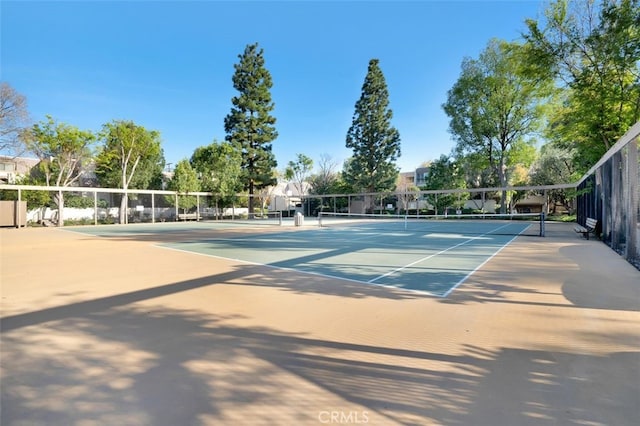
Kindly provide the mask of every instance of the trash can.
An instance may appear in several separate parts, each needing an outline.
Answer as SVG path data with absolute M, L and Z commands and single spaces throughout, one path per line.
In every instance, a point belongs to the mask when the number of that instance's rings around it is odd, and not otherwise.
M 294 217 L 294 225 L 297 226 L 302 226 L 304 221 L 304 217 L 301 212 L 297 212 Z

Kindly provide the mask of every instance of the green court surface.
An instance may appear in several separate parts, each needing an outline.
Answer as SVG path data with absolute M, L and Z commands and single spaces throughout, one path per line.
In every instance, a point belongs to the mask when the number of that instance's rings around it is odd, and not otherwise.
M 156 235 L 203 231 L 215 229 L 232 229 L 258 227 L 259 228 L 272 228 L 279 225 L 278 219 L 266 219 L 264 220 L 240 220 L 234 221 L 230 220 L 212 221 L 163 222 L 149 223 L 134 223 L 123 225 L 116 224 L 112 225 L 101 225 L 93 226 L 89 225 L 81 226 L 66 226 L 63 230 L 104 237 Z
M 150 238 L 161 247 L 276 268 L 353 281 L 366 284 L 390 287 L 445 297 L 518 235 L 525 235 L 526 230 L 533 228 L 531 222 L 441 222 L 429 223 L 419 227 L 400 223 L 382 222 L 323 228 L 309 225 L 295 229 L 275 226 L 258 226 L 267 222 L 215 222 L 197 222 L 117 225 L 74 227 L 66 230 L 108 238 Z M 262 229 L 251 230 L 247 225 Z M 243 233 L 233 232 L 243 228 Z
M 514 235 L 443 233 L 403 230 L 330 229 L 316 228 L 289 232 L 249 235 L 226 238 L 198 239 L 162 244 L 163 247 L 245 262 L 371 284 L 427 293 L 431 295 L 445 297 L 477 269 L 514 239 Z M 526 224 L 518 224 L 522 229 Z

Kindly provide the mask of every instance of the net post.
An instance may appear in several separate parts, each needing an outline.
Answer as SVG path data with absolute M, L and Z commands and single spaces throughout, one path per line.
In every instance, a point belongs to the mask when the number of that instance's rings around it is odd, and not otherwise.
M 282 211 L 278 211 L 277 213 L 278 217 L 278 222 L 279 226 L 282 226 L 283 223 L 282 218 Z
M 545 212 L 543 211 L 540 216 L 540 235 L 541 237 L 545 237 Z
M 93 193 L 94 209 L 94 226 L 97 226 L 98 222 L 98 206 L 97 193 L 94 189 Z

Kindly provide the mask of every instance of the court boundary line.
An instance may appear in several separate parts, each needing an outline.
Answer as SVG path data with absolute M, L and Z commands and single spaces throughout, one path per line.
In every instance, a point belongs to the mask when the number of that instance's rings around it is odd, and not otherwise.
M 515 236 L 506 243 L 493 254 L 489 257 L 483 262 L 471 271 L 457 283 L 448 290 L 442 297 L 448 297 L 449 294 L 455 290 L 460 286 L 469 278 L 476 272 L 497 255 L 517 238 L 524 230 L 519 233 L 519 234 Z
M 440 251 L 427 256 L 422 258 L 403 266 L 390 271 L 371 280 L 367 281 L 369 283 L 374 283 L 378 280 L 386 277 L 410 267 L 416 264 L 434 257 L 453 249 L 473 241 L 477 238 L 473 238 L 457 244 Z
M 171 247 L 167 245 L 156 244 L 153 246 L 179 252 L 195 254 L 225 260 L 233 261 L 244 264 L 267 267 L 271 269 L 288 271 L 327 278 L 343 280 L 365 285 L 373 285 L 395 290 L 426 295 L 433 297 L 445 298 L 456 289 L 478 270 L 499 253 L 525 231 L 530 225 L 525 228 L 512 238 L 501 246 L 491 255 L 459 281 L 442 294 L 435 293 L 423 290 L 409 289 L 386 284 L 381 284 L 374 282 L 380 279 L 407 268 L 413 265 L 474 241 L 481 237 L 491 233 L 510 225 L 506 224 L 487 232 L 476 237 L 469 238 L 465 241 L 420 259 L 400 268 L 397 268 L 387 273 L 368 281 L 364 281 L 315 272 L 271 265 L 239 259 L 204 253 Z M 234 240 L 236 239 L 215 239 L 208 241 Z M 186 242 L 180 242 L 176 244 L 185 243 Z
M 194 254 L 207 257 L 215 258 L 223 260 L 232 261 L 243 264 L 266 267 L 264 268 L 294 272 L 307 275 L 311 275 L 325 278 L 341 280 L 361 284 L 364 286 L 370 286 L 372 285 L 404 292 L 413 293 L 435 297 L 444 297 L 442 295 L 423 290 L 410 289 L 388 285 L 368 282 L 354 279 L 315 272 L 296 269 L 292 268 L 277 266 L 255 262 L 239 259 L 204 253 L 155 244 L 154 247 L 169 250 L 171 250 L 188 254 Z
M 248 229 L 279 229 L 288 228 L 287 225 L 245 223 L 237 221 L 169 221 L 165 222 L 157 222 L 153 223 L 149 222 L 131 223 L 123 224 L 117 223 L 111 224 L 69 225 L 62 227 L 55 226 L 50 228 L 61 231 L 74 233 L 102 238 L 107 238 L 113 236 L 134 236 L 142 234 L 135 230 L 138 226 L 161 229 L 163 226 L 175 228 L 168 230 L 162 230 L 167 233 L 186 231 L 192 231 L 196 232 L 203 229 L 216 231 L 221 229 L 225 230 Z M 133 228 L 131 232 L 119 233 L 93 233 L 83 229 L 90 228 L 94 229 L 98 228 L 111 229 L 118 229 Z M 142 232 L 143 235 L 155 234 L 155 232 L 147 233 Z M 186 229 L 179 229 L 182 225 Z M 229 226 L 235 224 L 239 226 Z
M 486 233 L 482 234 L 477 237 L 470 238 L 465 241 L 438 252 L 417 260 L 411 263 L 395 269 L 373 279 L 367 282 L 372 284 L 379 279 L 386 277 L 410 267 L 416 264 L 434 257 L 476 240 L 481 237 L 488 235 L 509 225 L 510 224 L 505 224 Z M 527 228 L 523 229 L 519 233 L 506 243 L 503 245 L 487 259 L 466 275 L 463 279 L 448 290 L 443 297 L 446 297 L 453 289 L 457 288 L 460 284 L 503 249 L 529 227 L 528 225 Z
M 263 238 L 255 238 L 255 235 L 246 235 L 248 236 L 243 236 L 231 238 L 210 238 L 199 240 L 186 240 L 175 242 L 174 243 L 183 243 L 187 244 L 191 243 L 196 244 L 210 242 L 214 243 L 219 242 L 231 241 L 232 242 L 238 241 L 257 242 L 270 242 Z M 368 236 L 363 238 L 347 239 L 347 238 L 338 240 L 334 239 L 326 239 L 326 241 L 341 243 L 353 243 L 355 246 L 367 238 L 373 238 L 376 236 Z M 397 244 L 393 244 L 382 242 L 377 242 L 378 245 L 392 248 L 397 247 Z M 479 236 L 470 238 L 471 240 L 475 240 L 481 237 L 480 234 Z M 280 233 L 276 233 L 273 235 L 281 235 Z M 233 258 L 227 258 L 234 260 L 240 260 Z M 368 281 L 360 281 L 364 283 Z M 168 244 L 174 244 L 172 243 L 165 243 Z
M 293 268 L 277 266 L 235 258 L 203 253 L 197 251 L 182 249 L 171 247 L 164 244 L 176 244 L 193 243 L 197 244 L 203 241 L 190 240 L 171 243 L 152 244 L 152 246 L 176 251 L 226 260 L 249 265 L 261 266 L 272 269 L 288 271 L 332 279 L 341 280 L 366 285 L 373 285 L 394 290 L 440 298 L 446 298 L 478 270 L 499 253 L 532 225 L 529 225 L 508 241 L 501 246 L 492 254 L 455 284 L 443 293 L 437 293 L 424 290 L 413 289 L 378 283 L 376 281 L 392 275 L 397 272 L 401 271 L 414 265 L 474 241 L 482 237 L 490 234 L 510 225 L 511 224 L 505 224 L 490 231 L 467 239 L 467 240 L 422 258 L 367 281 L 310 271 L 306 271 Z M 248 240 L 249 236 L 242 236 L 238 238 L 216 238 L 204 240 L 209 242 L 222 241 L 227 241 Z M 78 234 L 105 237 L 102 235 L 98 235 L 67 228 L 57 230 Z M 366 235 L 355 240 L 363 240 L 373 237 L 373 235 Z M 129 225 L 123 225 L 124 228 Z

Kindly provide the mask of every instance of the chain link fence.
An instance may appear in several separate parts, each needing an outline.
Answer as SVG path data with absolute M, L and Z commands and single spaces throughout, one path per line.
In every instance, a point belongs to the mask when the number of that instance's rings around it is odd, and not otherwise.
M 580 225 L 585 226 L 587 218 L 592 218 L 598 220 L 595 232 L 604 242 L 626 259 L 640 269 L 640 164 L 638 154 L 638 146 L 640 142 L 640 122 L 638 122 L 621 138 L 577 184 L 577 220 Z

